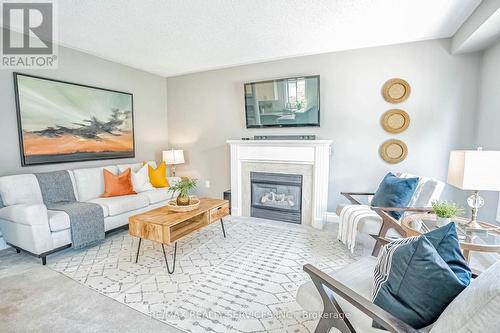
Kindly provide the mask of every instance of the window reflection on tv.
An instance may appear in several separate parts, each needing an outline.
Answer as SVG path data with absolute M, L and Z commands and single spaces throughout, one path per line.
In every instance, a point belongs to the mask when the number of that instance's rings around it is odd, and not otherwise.
M 248 83 L 244 84 L 245 96 L 246 124 L 247 128 L 277 127 L 320 126 L 320 99 L 319 88 L 320 76 L 307 76 Z

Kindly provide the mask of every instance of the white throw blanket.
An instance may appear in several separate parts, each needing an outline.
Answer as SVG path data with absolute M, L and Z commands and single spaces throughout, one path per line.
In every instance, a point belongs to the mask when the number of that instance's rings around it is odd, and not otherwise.
M 373 211 L 369 205 L 346 205 L 342 210 L 340 214 L 338 236 L 338 240 L 345 244 L 350 251 L 353 252 L 355 247 L 357 231 L 357 227 L 360 220 L 365 217 L 372 216 L 379 216 L 375 211 Z

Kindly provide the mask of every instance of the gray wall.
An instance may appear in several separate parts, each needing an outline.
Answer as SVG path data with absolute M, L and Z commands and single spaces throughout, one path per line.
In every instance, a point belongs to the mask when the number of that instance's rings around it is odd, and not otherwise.
M 481 81 L 479 87 L 479 112 L 478 117 L 476 142 L 477 146 L 481 146 L 486 150 L 500 150 L 500 132 L 499 128 L 500 124 L 500 40 L 498 42 L 486 50 L 484 52 L 481 71 Z M 482 195 L 485 199 L 485 206 L 479 212 L 479 217 L 487 221 L 493 221 L 496 219 L 500 222 L 500 215 L 497 217 L 498 192 L 482 192 Z
M 475 109 L 480 60 L 480 54 L 453 56 L 449 53 L 450 40 L 428 41 L 302 57 L 168 78 L 168 96 L 169 142 L 172 147 L 185 148 L 187 163 L 177 169 L 179 173 L 196 177 L 201 180 L 201 193 L 220 197 L 223 190 L 230 189 L 229 150 L 225 140 L 264 134 L 315 134 L 320 138 L 333 140 L 329 189 L 329 211 L 334 211 L 336 205 L 341 199 L 339 192 L 349 190 L 356 191 L 375 190 L 381 178 L 387 171 L 404 171 L 446 179 L 449 150 L 471 148 L 474 138 Z M 311 74 L 321 74 L 321 128 L 272 129 L 246 129 L 244 115 L 243 82 Z M 408 100 L 398 105 L 392 105 L 384 101 L 381 95 L 381 87 L 386 80 L 395 77 L 403 77 L 411 84 L 412 94 Z M 410 114 L 412 121 L 408 131 L 398 135 L 387 134 L 380 126 L 380 118 L 383 112 L 392 108 L 402 108 Z M 401 138 L 409 147 L 408 159 L 397 165 L 388 165 L 378 157 L 379 144 L 392 137 Z M 210 188 L 203 188 L 206 179 L 212 183 Z M 447 188 L 447 197 L 455 193 Z
M 43 165 L 30 167 L 21 167 L 12 70 L 0 69 L 0 176 L 23 173 L 27 173 L 113 164 L 156 159 L 161 160 L 161 151 L 167 147 L 167 103 L 166 78 L 154 75 L 68 48 L 59 47 L 59 64 L 58 69 L 44 70 L 19 70 L 19 72 L 94 86 L 128 92 L 134 94 L 134 114 L 136 158 Z M 6 246 L 0 233 L 0 250 Z
M 71 49 L 59 47 L 59 64 L 58 69 L 50 70 L 19 70 L 19 72 L 94 86 L 128 92 L 134 94 L 134 115 L 136 159 L 124 159 L 57 164 L 28 167 L 21 167 L 20 157 L 12 71 L 1 69 L 0 74 L 0 152 L 1 156 L 0 171 L 0 176 L 19 173 L 25 173 L 111 164 L 126 163 L 130 161 L 138 161 L 160 159 L 160 152 L 167 147 L 167 120 L 166 105 L 167 101 L 166 82 L 165 78 L 138 70 Z

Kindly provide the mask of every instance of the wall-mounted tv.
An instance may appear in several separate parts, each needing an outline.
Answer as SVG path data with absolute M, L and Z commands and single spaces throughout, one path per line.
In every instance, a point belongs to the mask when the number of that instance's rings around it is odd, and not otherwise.
M 248 83 L 244 84 L 245 100 L 246 124 L 246 128 L 283 127 L 320 126 L 320 78 L 318 74 L 317 76 L 304 76 Z

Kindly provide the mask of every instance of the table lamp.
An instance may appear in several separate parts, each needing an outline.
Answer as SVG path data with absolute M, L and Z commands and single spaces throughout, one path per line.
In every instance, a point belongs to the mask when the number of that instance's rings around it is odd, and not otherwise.
M 184 161 L 184 157 L 183 150 L 177 150 L 171 149 L 173 150 L 163 151 L 163 160 L 167 165 L 171 165 L 171 172 L 173 177 L 175 177 L 175 173 L 176 165 L 178 164 L 182 164 L 186 161 Z
M 462 150 L 452 151 L 450 154 L 447 183 L 451 185 L 463 190 L 473 191 L 472 195 L 468 197 L 467 202 L 472 210 L 472 214 L 471 219 L 467 226 L 472 229 L 479 229 L 481 228 L 477 221 L 477 215 L 478 211 L 484 204 L 484 199 L 479 195 L 479 191 L 500 191 L 500 151 L 483 151 L 481 147 L 476 150 Z

